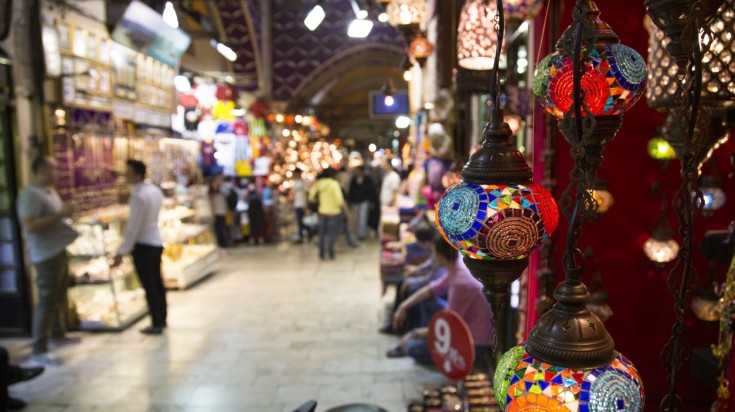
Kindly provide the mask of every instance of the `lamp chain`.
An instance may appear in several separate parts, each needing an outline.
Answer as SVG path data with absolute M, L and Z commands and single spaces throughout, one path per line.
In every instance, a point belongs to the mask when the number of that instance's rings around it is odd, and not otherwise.
M 489 95 L 490 115 L 490 121 L 502 121 L 502 117 L 500 113 L 500 102 L 498 90 L 499 86 L 499 81 L 498 74 L 504 34 L 505 26 L 503 4 L 502 0 L 496 0 L 496 14 L 494 18 L 495 23 L 494 27 L 497 32 L 497 49 L 494 57 L 494 61 L 490 76 L 490 82 L 491 82 Z
M 680 224 L 679 231 L 682 238 L 682 245 L 675 264 L 667 279 L 667 286 L 674 299 L 675 322 L 672 328 L 672 334 L 661 353 L 661 359 L 667 373 L 668 393 L 662 400 L 658 410 L 665 412 L 679 412 L 683 410 L 683 403 L 677 392 L 681 368 L 691 352 L 684 333 L 684 322 L 686 303 L 697 285 L 698 276 L 692 262 L 693 248 L 692 230 L 695 208 L 702 206 L 702 201 L 693 202 L 697 199 L 702 200 L 702 195 L 697 186 L 698 168 L 697 154 L 706 140 L 707 127 L 696 127 L 709 119 L 708 113 L 700 110 L 700 100 L 702 84 L 702 56 L 712 43 L 712 37 L 707 28 L 705 11 L 700 0 L 690 0 L 690 11 L 682 38 L 682 48 L 686 51 L 689 61 L 686 68 L 681 68 L 675 77 L 677 85 L 675 100 L 678 105 L 678 115 L 680 132 L 685 142 L 685 154 L 681 160 L 682 183 L 675 195 L 672 205 Z
M 579 283 L 584 269 L 584 254 L 575 246 L 582 233 L 582 222 L 594 214 L 596 203 L 592 197 L 589 189 L 592 182 L 588 180 L 584 171 L 585 147 L 595 127 L 594 117 L 585 103 L 585 93 L 581 86 L 582 78 L 586 70 L 586 55 L 595 49 L 597 39 L 594 28 L 588 17 L 588 9 L 586 1 L 578 0 L 573 11 L 574 30 L 567 30 L 557 44 L 557 49 L 563 49 L 573 60 L 573 109 L 566 112 L 558 124 L 571 143 L 570 156 L 575 162 L 570 174 L 570 183 L 563 193 L 560 202 L 560 208 L 569 221 L 563 265 L 568 283 Z

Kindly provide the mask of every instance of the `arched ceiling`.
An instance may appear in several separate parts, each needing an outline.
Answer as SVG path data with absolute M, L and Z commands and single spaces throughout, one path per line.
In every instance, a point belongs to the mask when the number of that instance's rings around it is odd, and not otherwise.
M 406 88 L 399 68 L 405 53 L 404 40 L 395 28 L 377 21 L 377 9 L 371 9 L 369 18 L 374 21 L 374 28 L 365 40 L 346 37 L 347 27 L 355 16 L 349 0 L 323 0 L 321 4 L 327 14 L 321 26 L 311 33 L 303 24 L 304 17 L 316 1 L 270 0 L 270 20 L 264 20 L 261 0 L 216 0 L 210 3 L 211 15 L 216 19 L 222 40 L 237 52 L 238 60 L 231 65 L 236 79 L 250 80 L 238 85 L 240 91 L 251 91 L 286 103 L 293 112 L 309 109 L 314 110 L 321 119 L 329 125 L 335 137 L 360 139 L 375 131 L 382 133 L 393 125 L 393 120 L 369 120 L 369 92 L 381 89 L 390 76 L 399 90 Z M 271 39 L 270 48 L 263 50 L 263 28 L 270 27 Z M 263 84 L 271 86 L 270 90 L 262 90 Z M 265 68 L 263 63 L 269 61 L 271 65 Z M 263 82 L 263 76 L 268 76 L 269 81 Z

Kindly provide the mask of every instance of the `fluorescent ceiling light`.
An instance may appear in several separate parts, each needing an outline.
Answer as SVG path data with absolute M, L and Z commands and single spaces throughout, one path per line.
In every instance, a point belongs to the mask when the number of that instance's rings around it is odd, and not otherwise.
M 214 39 L 212 39 L 211 42 L 212 46 L 216 48 L 219 53 L 227 59 L 233 62 L 237 60 L 237 54 L 229 47 L 221 43 Z
M 163 13 L 163 19 L 165 23 L 174 28 L 178 28 L 179 24 L 176 12 L 173 4 L 171 1 L 167 1 Z
M 325 11 L 320 5 L 316 5 L 308 14 L 303 22 L 310 31 L 314 31 L 321 23 L 325 17 Z
M 348 28 L 348 36 L 355 38 L 363 38 L 367 37 L 370 33 L 373 26 L 373 22 L 369 20 L 356 19 L 351 22 Z

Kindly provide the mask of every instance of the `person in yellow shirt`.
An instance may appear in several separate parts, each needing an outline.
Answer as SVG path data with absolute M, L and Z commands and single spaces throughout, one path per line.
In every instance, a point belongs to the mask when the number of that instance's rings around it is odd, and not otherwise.
M 344 205 L 344 197 L 341 186 L 338 181 L 334 179 L 335 171 L 331 168 L 327 168 L 322 173 L 309 192 L 309 202 L 318 204 L 317 209 L 319 217 L 318 233 L 319 251 L 319 255 L 320 259 L 334 259 L 334 246 L 341 227 L 342 213 Z

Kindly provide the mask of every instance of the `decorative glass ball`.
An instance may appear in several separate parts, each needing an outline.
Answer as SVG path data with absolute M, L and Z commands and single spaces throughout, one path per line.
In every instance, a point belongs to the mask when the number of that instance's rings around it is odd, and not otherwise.
M 444 238 L 465 256 L 473 259 L 484 260 L 510 260 L 525 258 L 544 240 L 552 234 L 558 223 L 558 206 L 551 194 L 542 186 L 537 184 L 521 185 L 481 185 L 461 182 L 445 191 L 436 206 L 437 227 Z
M 622 411 L 637 412 L 643 410 L 645 395 L 640 377 L 636 369 L 626 357 L 618 353 L 609 365 L 588 369 L 574 369 L 551 365 L 534 358 L 526 350 L 524 343 L 511 349 L 500 358 L 494 377 L 497 404 L 505 411 L 534 411 L 611 412 Z
M 639 53 L 627 46 L 615 43 L 602 45 L 588 53 L 585 53 L 585 72 L 581 80 L 581 86 L 585 94 L 585 103 L 593 116 L 614 115 L 621 115 L 635 104 L 642 95 L 645 88 L 647 75 L 645 61 Z M 542 60 L 539 64 L 534 79 L 533 92 L 547 111 L 559 119 L 573 106 L 573 59 L 562 51 L 557 51 Z
M 702 208 L 704 211 L 711 212 L 719 209 L 725 204 L 726 200 L 726 194 L 722 188 L 718 187 L 700 187 L 703 197 L 703 201 Z
M 643 250 L 648 259 L 656 263 L 661 264 L 671 262 L 678 254 L 680 246 L 674 239 L 658 239 L 655 237 L 651 237 L 644 242 Z
M 672 160 L 676 158 L 676 153 L 670 143 L 664 139 L 659 137 L 655 137 L 648 141 L 648 152 L 650 156 L 654 159 L 659 160 Z

